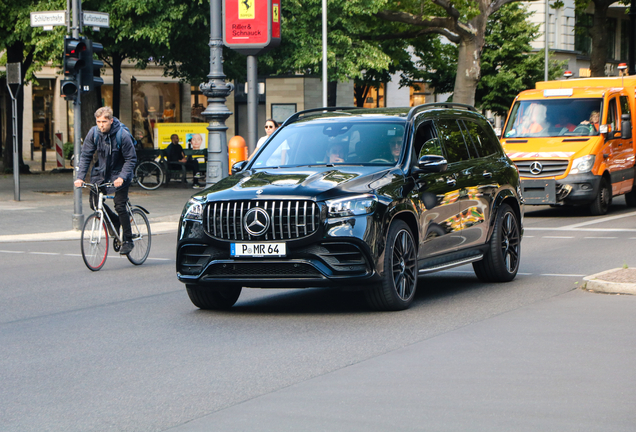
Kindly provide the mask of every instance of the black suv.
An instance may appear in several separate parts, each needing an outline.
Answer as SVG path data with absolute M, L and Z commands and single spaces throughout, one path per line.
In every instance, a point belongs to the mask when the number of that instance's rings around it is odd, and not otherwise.
M 519 269 L 523 211 L 518 170 L 504 152 L 489 122 L 468 105 L 436 103 L 401 109 L 321 108 L 294 113 L 249 160 L 233 165 L 233 175 L 194 195 L 184 207 L 179 229 L 176 264 L 178 279 L 185 284 L 192 303 L 203 310 L 229 308 L 236 302 L 243 287 L 299 288 L 327 286 L 364 290 L 369 306 L 381 310 L 399 310 L 410 307 L 420 275 L 470 263 L 479 279 L 490 282 L 511 281 Z

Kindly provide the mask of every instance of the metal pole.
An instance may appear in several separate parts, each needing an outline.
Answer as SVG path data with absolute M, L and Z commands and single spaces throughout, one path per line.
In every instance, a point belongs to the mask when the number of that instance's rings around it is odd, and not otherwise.
M 201 114 L 209 120 L 208 131 L 208 154 L 206 184 L 209 186 L 228 176 L 229 166 L 225 120 L 232 114 L 228 109 L 225 103 L 233 88 L 232 83 L 225 83 L 225 76 L 223 72 L 222 8 L 221 0 L 210 0 L 210 20 L 211 24 L 210 41 L 210 72 L 208 76 L 209 81 L 199 86 L 202 92 L 208 99 L 208 106 Z
M 629 15 L 630 22 L 629 33 L 628 67 L 628 75 L 636 75 L 636 13 L 636 0 L 632 0 L 631 3 Z
M 17 133 L 18 129 L 17 112 L 17 99 L 11 94 L 12 100 L 12 109 L 13 113 L 12 117 L 13 133 L 13 163 L 14 185 L 14 201 L 20 201 L 20 189 L 19 166 L 19 154 L 18 137 Z M 16 94 L 17 97 L 17 91 Z
M 258 96 L 257 61 L 257 57 L 251 55 L 247 57 L 247 70 L 248 92 L 247 96 L 248 106 L 248 138 L 247 142 L 248 146 L 249 154 L 252 154 L 255 150 L 258 139 Z
M 78 74 L 78 91 L 73 105 L 74 117 L 74 159 L 75 177 L 79 169 L 79 162 L 81 154 L 81 79 L 80 74 Z M 77 230 L 83 229 L 84 221 L 84 217 L 82 207 L 82 192 L 81 188 L 74 188 L 74 213 L 72 217 L 73 228 Z M 73 13 L 72 24 L 72 38 L 79 39 L 79 4 L 80 0 L 72 0 Z
M 327 0 L 322 0 L 322 66 L 323 96 L 322 101 L 323 103 L 323 107 L 327 107 L 328 103 L 328 75 L 327 46 Z
M 545 0 L 545 39 L 545 50 L 544 81 L 548 81 L 549 77 L 548 71 L 549 67 L 549 46 L 548 41 L 549 33 L 548 29 L 549 7 L 549 0 Z

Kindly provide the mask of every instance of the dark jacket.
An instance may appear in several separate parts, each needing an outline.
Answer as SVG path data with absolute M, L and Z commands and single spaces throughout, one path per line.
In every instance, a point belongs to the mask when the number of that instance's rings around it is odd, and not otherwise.
M 98 155 L 98 160 L 91 173 L 91 182 L 96 183 L 101 183 L 107 181 L 111 182 L 120 177 L 125 181 L 122 187 L 130 185 L 137 159 L 135 150 L 131 135 L 126 131 L 122 129 L 121 138 L 121 148 L 118 148 L 116 137 L 117 133 L 122 126 L 121 122 L 115 117 L 109 131 L 105 134 L 101 133 L 95 125 L 87 134 L 83 144 L 79 164 L 79 169 L 77 175 L 77 179 L 84 179 L 88 170 L 94 154 L 96 150 Z

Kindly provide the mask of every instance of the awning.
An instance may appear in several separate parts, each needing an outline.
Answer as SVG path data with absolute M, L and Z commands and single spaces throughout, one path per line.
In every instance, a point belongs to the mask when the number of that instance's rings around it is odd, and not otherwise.
M 137 81 L 140 82 L 148 82 L 169 83 L 179 83 L 179 80 L 175 78 L 163 76 L 133 76 L 132 79 Z

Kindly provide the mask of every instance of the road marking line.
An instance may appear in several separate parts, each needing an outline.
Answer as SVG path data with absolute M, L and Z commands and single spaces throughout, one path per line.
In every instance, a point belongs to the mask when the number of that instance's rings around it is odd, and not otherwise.
M 576 237 L 570 236 L 544 236 L 541 238 L 558 239 L 571 239 Z
M 584 237 L 584 239 L 615 239 L 618 237 Z
M 562 231 L 585 232 L 636 232 L 636 229 L 628 228 L 572 228 L 564 227 L 560 228 L 548 227 L 524 227 L 524 231 Z
M 29 252 L 29 254 L 42 255 L 60 255 L 60 253 L 42 252 Z
M 623 218 L 628 217 L 636 216 L 636 212 L 631 212 L 625 214 L 608 217 L 597 219 L 591 221 L 583 222 L 576 224 L 566 226 L 561 228 L 565 229 L 578 228 L 584 226 L 596 224 L 615 220 Z
M 5 253 L 7 253 L 22 254 L 26 252 L 22 251 L 14 251 L 4 250 L 0 250 L 0 252 Z
M 540 276 L 557 277 L 584 277 L 588 275 L 570 274 L 540 274 Z

